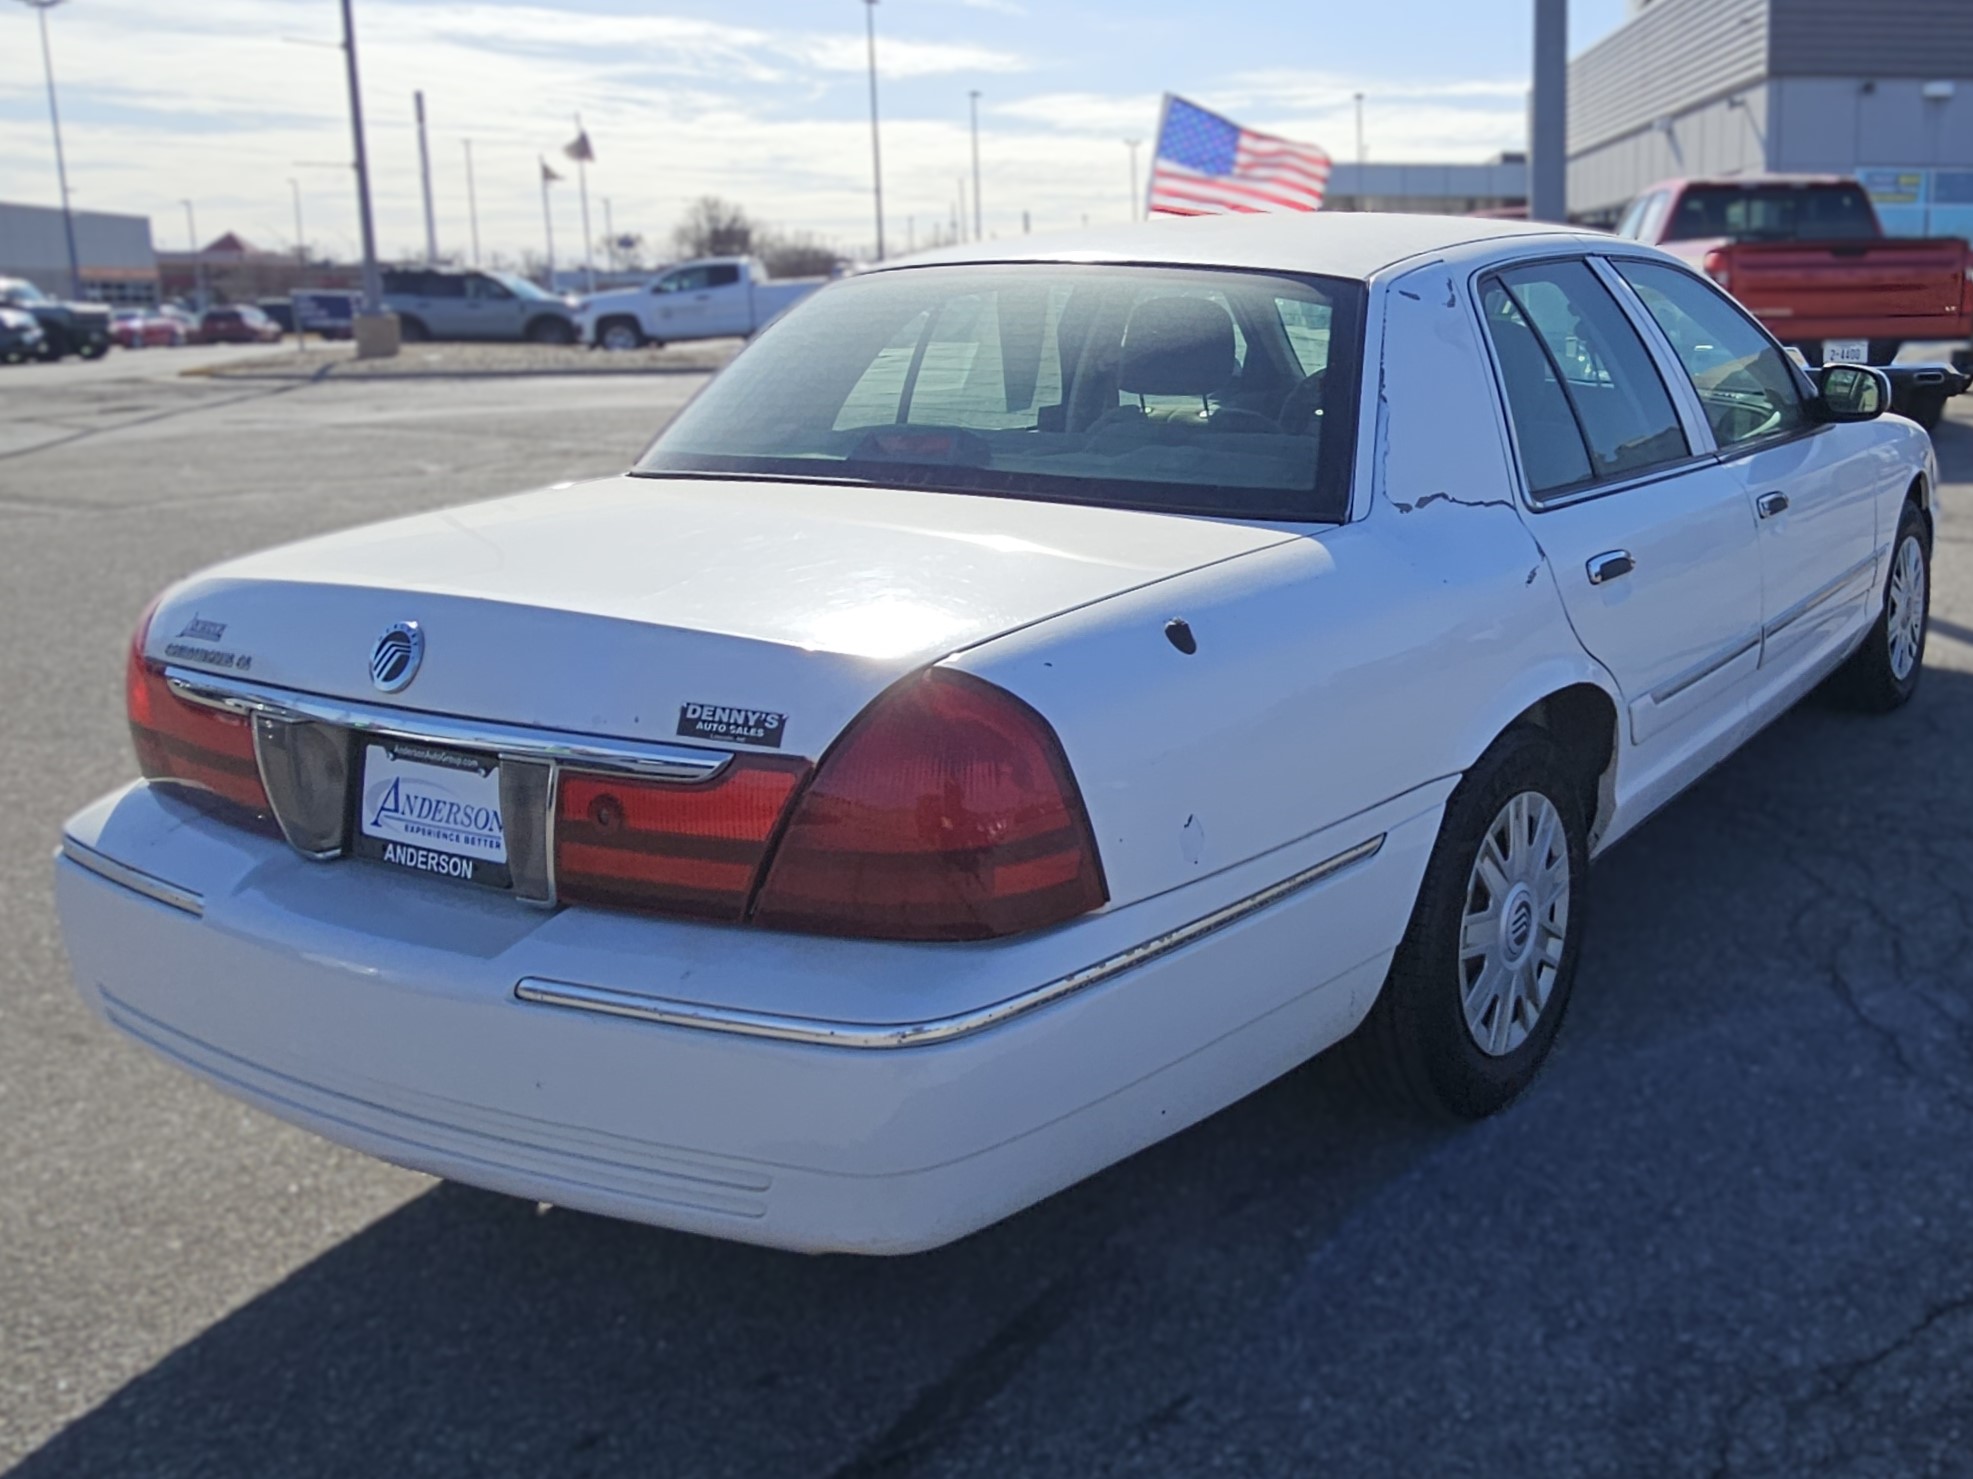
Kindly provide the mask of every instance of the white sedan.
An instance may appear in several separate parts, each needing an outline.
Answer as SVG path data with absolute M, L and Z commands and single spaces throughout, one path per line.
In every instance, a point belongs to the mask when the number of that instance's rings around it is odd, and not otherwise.
M 56 864 L 62 925 L 85 1001 L 151 1050 L 278 1116 L 397 1163 L 537 1200 L 792 1249 L 897 1252 L 936 1246 L 1005 1216 L 1209 1114 L 1333 1044 L 1434 1113 L 1481 1117 L 1511 1101 L 1549 1053 L 1575 981 L 1587 864 L 1823 679 L 1871 711 L 1903 705 L 1920 679 L 1938 476 L 1926 434 L 1882 410 L 1886 378 L 1863 366 L 1805 372 L 1709 281 L 1649 247 L 1551 228 L 1447 218 L 1343 216 L 1189 221 L 922 256 L 831 285 L 787 315 L 720 374 L 625 475 L 356 530 L 220 565 L 168 589 L 139 625 L 128 663 L 128 709 L 143 777 L 71 819 Z

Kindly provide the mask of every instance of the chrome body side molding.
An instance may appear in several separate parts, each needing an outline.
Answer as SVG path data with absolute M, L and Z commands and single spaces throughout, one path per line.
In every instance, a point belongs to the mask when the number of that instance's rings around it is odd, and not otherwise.
M 1691 688 L 1760 646 L 1761 636 L 1754 633 L 1718 655 L 1706 659 L 1648 695 L 1651 702 L 1662 704 Z
M 744 1011 L 612 989 L 526 977 L 516 985 L 515 996 L 522 1001 L 676 1026 L 813 1045 L 858 1049 L 898 1049 L 947 1042 L 993 1028 L 1024 1014 L 1055 1003 L 1204 938 L 1379 853 L 1386 836 L 1381 834 L 1200 918 L 1033 989 L 965 1013 L 914 1022 L 869 1024 Z
M 111 882 L 154 901 L 197 917 L 203 917 L 203 895 L 111 858 L 64 834 L 58 855 Z
M 1764 626 L 1762 635 L 1764 641 L 1772 638 L 1817 608 L 1838 595 L 1859 577 L 1871 571 L 1883 557 L 1884 551 L 1879 550 L 1850 567 L 1823 587 L 1791 606 L 1778 617 Z

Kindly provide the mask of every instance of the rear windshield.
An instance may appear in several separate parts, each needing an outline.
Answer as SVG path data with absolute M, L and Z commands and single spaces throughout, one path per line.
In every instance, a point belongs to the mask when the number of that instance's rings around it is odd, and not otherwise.
M 1819 184 L 1815 185 L 1693 186 L 1682 192 L 1663 236 L 1664 241 L 1725 237 L 1746 240 L 1830 240 L 1871 239 L 1881 234 L 1868 197 L 1861 187 L 1853 184 Z
M 649 476 L 744 475 L 858 483 L 1260 519 L 1333 522 L 1345 516 L 1360 356 L 1363 285 L 1329 278 L 1115 266 L 1023 264 L 912 268 L 875 273 L 830 285 L 789 312 L 724 371 L 660 436 L 634 471 Z

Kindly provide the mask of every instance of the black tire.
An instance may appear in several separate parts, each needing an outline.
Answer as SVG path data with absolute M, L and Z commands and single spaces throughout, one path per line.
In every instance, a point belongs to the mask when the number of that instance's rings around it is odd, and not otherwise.
M 407 316 L 399 316 L 399 337 L 401 343 L 418 343 L 429 342 L 431 337 L 427 326 L 418 318 Z
M 614 351 L 626 351 L 644 347 L 648 341 L 636 319 L 626 316 L 616 316 L 603 321 L 597 328 L 597 347 Z
M 1907 414 L 1915 422 L 1929 433 L 1937 429 L 1942 419 L 1947 398 L 1941 392 L 1929 391 L 1914 396 Z
M 542 345 L 556 345 L 565 346 L 575 343 L 575 328 L 565 319 L 545 315 L 530 322 L 526 327 L 525 336 L 529 342 Z
M 1860 646 L 1831 679 L 1831 691 L 1848 706 L 1869 713 L 1887 713 L 1903 706 L 1915 694 L 1923 672 L 1924 649 L 1929 626 L 1930 536 L 1920 509 L 1908 502 L 1903 507 L 1893 545 L 1882 607 Z M 1914 562 L 1918 573 L 1916 640 L 1912 639 L 1909 625 L 1901 622 L 1910 604 L 1910 571 Z M 1901 644 L 1894 639 L 1901 626 L 1905 636 L 1903 650 L 1909 654 L 1904 672 L 1900 675 Z M 1906 555 L 1907 545 L 1915 549 L 1915 562 Z
M 1360 1029 L 1339 1049 L 1365 1087 L 1438 1118 L 1478 1119 L 1501 1110 L 1529 1084 L 1548 1054 L 1567 1009 L 1580 952 L 1587 863 L 1583 786 L 1568 754 L 1543 730 L 1527 726 L 1511 729 L 1472 767 L 1450 798 L 1409 925 L 1378 998 Z M 1469 962 L 1461 954 L 1461 934 L 1470 888 L 1482 888 L 1475 871 L 1480 852 L 1511 802 L 1527 793 L 1546 799 L 1559 821 L 1568 864 L 1566 911 L 1545 999 L 1519 1045 L 1495 1055 L 1483 1050 L 1468 1025 L 1464 1003 Z M 1530 936 L 1522 960 L 1541 954 L 1539 929 Z
M 107 352 L 110 346 L 109 341 L 92 339 L 83 342 L 78 346 L 77 353 L 82 359 L 91 360 L 103 357 Z

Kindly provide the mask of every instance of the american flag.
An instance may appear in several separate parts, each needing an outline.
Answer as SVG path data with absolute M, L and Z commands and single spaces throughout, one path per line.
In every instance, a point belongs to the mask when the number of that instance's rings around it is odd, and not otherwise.
M 1167 96 L 1152 168 L 1149 202 L 1151 211 L 1187 215 L 1235 212 L 1315 211 L 1321 209 L 1330 170 L 1330 158 L 1322 149 L 1250 130 L 1177 96 Z

